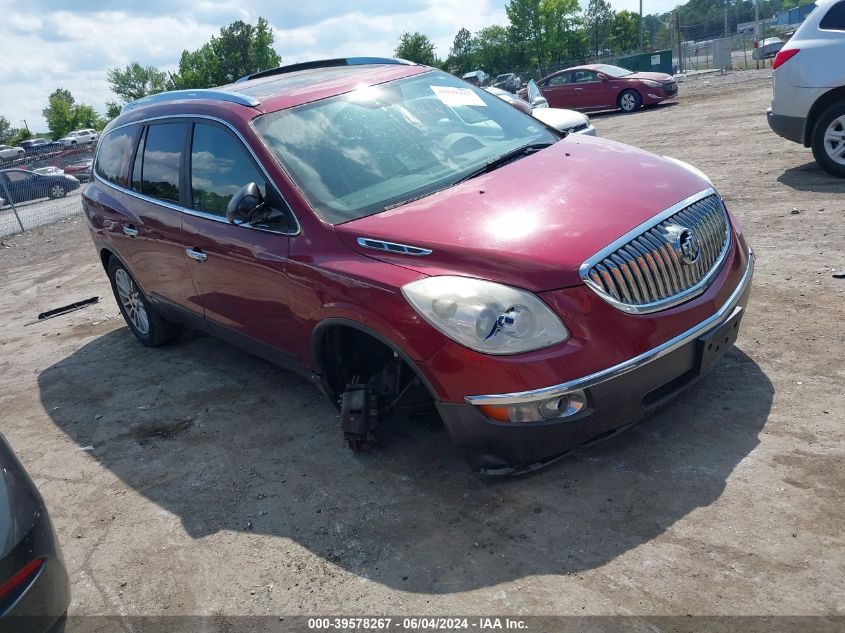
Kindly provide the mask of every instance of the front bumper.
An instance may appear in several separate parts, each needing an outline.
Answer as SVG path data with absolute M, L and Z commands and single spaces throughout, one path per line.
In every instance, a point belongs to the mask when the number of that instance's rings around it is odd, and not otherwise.
M 437 403 L 438 410 L 454 442 L 462 451 L 473 469 L 485 474 L 516 474 L 540 468 L 574 448 L 628 426 L 677 398 L 713 365 L 713 354 L 709 353 L 705 364 L 700 341 L 730 324 L 729 344 L 718 349 L 717 358 L 730 348 L 748 301 L 754 264 L 753 254 L 749 253 L 747 268 L 735 290 L 717 312 L 697 325 L 660 345 L 614 366 L 568 382 L 536 390 L 495 395 L 467 396 L 467 404 Z M 498 405 L 538 403 L 577 391 L 585 392 L 588 405 L 585 409 L 569 417 L 537 423 L 500 423 L 491 421 L 482 414 L 476 405 Z
M 767 108 L 767 120 L 770 127 L 777 135 L 797 143 L 804 145 L 806 118 L 774 114 L 771 108 Z

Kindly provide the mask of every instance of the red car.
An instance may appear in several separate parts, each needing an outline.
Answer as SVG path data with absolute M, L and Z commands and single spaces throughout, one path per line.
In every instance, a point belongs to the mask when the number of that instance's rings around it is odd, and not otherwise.
M 676 82 L 672 76 L 664 73 L 646 72 L 634 72 L 615 66 L 603 64 L 595 64 L 569 68 L 549 75 L 537 82 L 550 107 L 583 110 L 598 110 L 621 109 L 626 112 L 634 112 L 644 105 L 652 105 L 676 97 L 678 90 Z M 522 98 L 526 98 L 527 91 L 523 90 L 519 93 Z
M 725 353 L 736 337 L 749 292 L 754 260 L 739 228 L 710 182 L 695 167 L 608 140 L 576 135 L 562 137 L 494 96 L 433 68 L 390 59 L 364 58 L 304 63 L 263 72 L 221 89 L 161 93 L 128 105 L 102 134 L 91 181 L 83 192 L 84 208 L 96 248 L 128 326 L 141 343 L 154 347 L 174 340 L 184 324 L 200 328 L 304 374 L 341 407 L 341 427 L 351 448 L 367 447 L 395 416 L 436 410 L 475 470 L 487 473 L 516 473 L 537 468 L 580 444 L 629 424 L 678 396 Z

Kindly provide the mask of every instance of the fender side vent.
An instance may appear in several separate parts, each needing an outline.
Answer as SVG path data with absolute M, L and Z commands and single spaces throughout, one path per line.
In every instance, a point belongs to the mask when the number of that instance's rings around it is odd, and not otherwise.
M 426 256 L 431 254 L 432 250 L 423 248 L 378 240 L 369 238 L 359 237 L 357 240 L 358 244 L 362 247 L 385 252 L 416 256 Z

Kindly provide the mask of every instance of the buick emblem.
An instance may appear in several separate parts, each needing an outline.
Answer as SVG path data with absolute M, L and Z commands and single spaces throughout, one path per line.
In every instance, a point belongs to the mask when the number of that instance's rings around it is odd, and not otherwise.
M 701 248 L 698 240 L 694 232 L 690 229 L 685 229 L 678 235 L 678 250 L 680 254 L 681 260 L 684 264 L 690 265 L 696 262 L 701 252 Z
M 686 265 L 693 265 L 698 259 L 701 252 L 701 246 L 695 233 L 692 229 L 679 225 L 670 225 L 665 228 L 667 235 L 682 263 Z

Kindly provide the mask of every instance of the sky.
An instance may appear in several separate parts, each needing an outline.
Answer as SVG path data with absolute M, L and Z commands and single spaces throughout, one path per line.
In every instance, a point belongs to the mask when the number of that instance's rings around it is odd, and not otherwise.
M 457 31 L 464 26 L 473 32 L 493 24 L 507 24 L 504 0 L 194 0 L 0 0 L 3 27 L 0 39 L 0 113 L 15 127 L 23 127 L 23 119 L 34 133 L 48 130 L 41 114 L 50 93 L 60 86 L 71 91 L 77 102 L 87 103 L 103 113 L 106 101 L 113 98 L 106 80 L 106 70 L 134 61 L 175 72 L 182 50 L 199 48 L 223 27 L 238 19 L 254 24 L 261 15 L 274 27 L 275 47 L 285 64 L 323 58 L 357 56 L 392 56 L 401 32 L 422 31 L 435 43 L 438 56 L 445 59 Z M 678 0 L 644 0 L 644 13 L 664 12 L 675 6 Z M 613 9 L 639 11 L 639 0 L 610 0 Z

